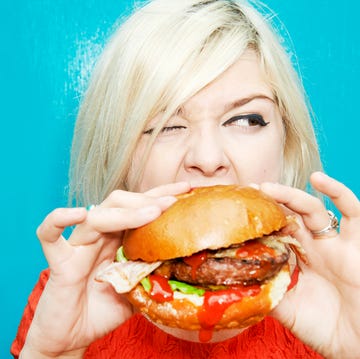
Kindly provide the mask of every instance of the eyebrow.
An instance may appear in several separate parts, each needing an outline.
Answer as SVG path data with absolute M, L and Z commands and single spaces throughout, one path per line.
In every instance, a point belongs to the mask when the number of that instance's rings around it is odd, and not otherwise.
M 276 100 L 275 99 L 264 94 L 254 94 L 243 98 L 235 100 L 229 103 L 225 104 L 223 108 L 222 113 L 226 113 L 236 108 L 241 107 L 252 101 L 260 99 L 261 100 L 268 100 L 275 104 L 276 104 Z M 176 112 L 177 115 L 185 115 L 185 111 L 182 105 Z
M 230 103 L 225 105 L 223 110 L 224 112 L 225 113 L 229 111 L 238 107 L 241 107 L 250 102 L 254 100 L 260 99 L 267 100 L 272 101 L 270 102 L 276 103 L 274 98 L 273 100 L 273 98 L 263 94 L 256 94 L 240 99 L 236 100 Z

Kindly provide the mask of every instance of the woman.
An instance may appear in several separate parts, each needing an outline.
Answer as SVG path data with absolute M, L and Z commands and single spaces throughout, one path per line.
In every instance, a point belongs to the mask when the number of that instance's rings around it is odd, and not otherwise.
M 43 273 L 30 299 L 12 349 L 13 354 L 22 358 L 76 357 L 95 358 L 168 358 L 212 357 L 267 358 L 312 357 L 359 358 L 360 323 L 360 281 L 354 274 L 360 271 L 360 251 L 357 237 L 360 227 L 360 203 L 346 186 L 322 174 L 316 141 L 301 84 L 279 40 L 267 22 L 253 7 L 243 1 L 215 0 L 154 0 L 133 14 L 116 32 L 102 54 L 81 107 L 75 131 L 72 159 L 72 193 L 78 207 L 53 210 L 39 227 L 38 235 L 49 264 L 49 271 Z M 306 249 L 309 264 L 300 263 L 298 283 L 286 296 L 270 317 L 230 339 L 219 334 L 220 343 L 203 344 L 186 342 L 164 333 L 138 315 L 127 301 L 105 284 L 93 280 L 100 269 L 112 262 L 124 229 L 137 227 L 156 218 L 176 200 L 174 196 L 196 186 L 219 184 L 255 184 L 297 214 L 301 228 L 294 234 Z M 310 179 L 313 189 L 331 198 L 342 214 L 340 233 L 336 231 L 322 202 L 304 191 Z M 61 234 L 68 226 L 76 226 L 67 242 Z M 88 211 L 83 207 L 93 203 L 99 204 Z

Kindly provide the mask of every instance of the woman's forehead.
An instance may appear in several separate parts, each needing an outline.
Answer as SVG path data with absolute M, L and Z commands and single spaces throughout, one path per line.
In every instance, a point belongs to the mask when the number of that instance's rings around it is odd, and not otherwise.
M 186 117 L 192 111 L 201 108 L 208 107 L 224 112 L 230 111 L 233 108 L 242 106 L 255 99 L 275 101 L 274 95 L 272 89 L 266 80 L 260 67 L 259 61 L 256 56 L 245 56 L 242 57 L 213 81 L 202 89 L 181 105 L 178 111 Z

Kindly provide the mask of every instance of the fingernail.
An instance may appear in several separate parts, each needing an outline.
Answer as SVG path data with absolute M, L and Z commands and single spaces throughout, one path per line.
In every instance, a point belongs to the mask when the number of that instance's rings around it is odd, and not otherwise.
M 321 171 L 317 172 L 322 176 L 324 177 L 322 178 L 331 178 L 329 175 L 324 172 L 319 172 Z
M 65 210 L 72 212 L 73 213 L 81 213 L 83 212 L 85 208 L 83 207 L 69 207 Z
M 87 206 L 84 208 L 88 211 L 92 210 L 92 209 L 96 207 L 94 206 L 96 205 L 92 204 Z
M 177 182 L 177 185 L 180 186 L 187 187 L 191 187 L 191 184 L 189 182 L 185 181 L 180 181 L 182 182 Z
M 72 216 L 83 216 L 85 213 L 84 209 L 86 208 L 82 207 L 74 207 L 72 208 L 68 208 L 68 213 Z
M 163 196 L 162 198 L 161 196 L 158 200 L 161 206 L 162 205 L 169 206 L 176 202 L 177 200 L 177 198 L 173 196 Z
M 149 206 L 138 209 L 138 212 L 140 215 L 146 218 L 151 219 L 155 218 L 159 216 L 161 212 L 161 209 L 157 206 Z

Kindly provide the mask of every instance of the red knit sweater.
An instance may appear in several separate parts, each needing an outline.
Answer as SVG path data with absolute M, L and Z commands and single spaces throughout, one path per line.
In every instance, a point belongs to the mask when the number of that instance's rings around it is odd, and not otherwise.
M 236 337 L 220 343 L 206 344 L 195 343 L 179 340 L 163 332 L 150 323 L 141 315 L 135 315 L 124 324 L 104 337 L 96 341 L 90 345 L 84 357 L 86 359 L 92 359 L 97 358 L 102 359 L 117 358 L 128 359 L 166 358 L 177 359 L 225 358 L 258 359 L 295 359 L 312 358 L 321 359 L 322 357 L 300 341 L 288 330 L 270 316 L 258 324 L 249 328 Z M 49 271 L 44 271 L 30 296 L 15 339 L 11 348 L 11 352 L 16 359 L 24 343 L 38 301 L 49 276 Z

